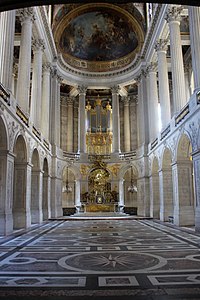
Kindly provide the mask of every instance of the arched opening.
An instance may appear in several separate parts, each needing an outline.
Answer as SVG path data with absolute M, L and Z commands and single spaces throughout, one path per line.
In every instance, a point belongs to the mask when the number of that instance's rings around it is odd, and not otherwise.
M 48 166 L 48 162 L 46 158 L 44 159 L 43 168 L 43 181 L 42 198 L 42 204 L 43 220 L 47 220 L 50 216 L 50 182 Z
M 8 145 L 7 134 L 5 125 L 2 119 L 0 117 L 0 213 L 1 211 L 0 220 L 0 234 L 4 235 L 5 234 L 10 233 L 13 229 L 12 211 L 11 210 L 12 202 L 13 174 L 13 170 L 11 162 L 9 162 L 7 153 Z
M 163 153 L 162 163 L 162 167 L 159 173 L 160 189 L 160 217 L 161 221 L 168 221 L 173 222 L 174 216 L 174 212 L 173 193 L 172 172 L 172 156 L 170 150 L 166 148 Z
M 23 136 L 19 135 L 17 139 L 14 148 L 15 159 L 14 162 L 14 186 L 13 209 L 13 225 L 14 229 L 24 228 L 29 227 L 29 223 L 28 220 L 30 217 L 30 208 L 28 204 L 29 195 L 28 180 L 28 174 L 27 153 L 26 144 Z
M 31 180 L 31 223 L 33 224 L 37 223 L 41 223 L 43 219 L 42 212 L 42 173 L 40 169 L 39 156 L 38 152 L 35 148 L 32 155 L 32 162 L 31 160 L 32 165 Z
M 124 176 L 124 203 L 125 207 L 124 208 L 124 212 L 133 215 L 137 215 L 137 173 L 135 169 L 131 166 L 126 172 Z
M 62 201 L 63 215 L 69 215 L 74 214 L 76 210 L 75 205 L 75 176 L 72 170 L 67 166 L 63 169 L 63 174 L 62 193 Z
M 153 160 L 152 168 L 152 172 L 150 178 L 150 216 L 153 218 L 159 219 L 160 217 L 160 202 L 159 183 L 159 175 L 158 170 L 159 172 L 159 166 L 158 159 L 155 157 Z
M 174 210 L 174 224 L 181 226 L 185 226 L 194 225 L 194 197 L 193 174 L 193 166 L 191 154 L 192 150 L 191 144 L 189 139 L 187 135 L 183 134 L 180 139 L 178 143 L 177 152 L 177 161 L 175 165 L 173 165 L 173 181 L 174 205 L 175 203 Z

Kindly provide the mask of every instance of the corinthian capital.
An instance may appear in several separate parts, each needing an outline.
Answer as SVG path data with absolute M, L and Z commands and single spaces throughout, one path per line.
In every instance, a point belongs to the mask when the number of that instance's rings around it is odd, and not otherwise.
M 18 10 L 19 14 L 21 23 L 26 22 L 24 21 L 28 21 L 28 20 L 33 22 L 36 19 L 33 7 L 30 7 L 21 9 Z
M 33 51 L 37 51 L 40 50 L 44 51 L 45 48 L 44 41 L 45 40 L 41 39 L 37 38 L 39 39 L 33 39 L 32 42 L 32 47 Z
M 86 94 L 87 90 L 87 87 L 83 85 L 82 86 L 78 86 L 78 88 L 77 89 L 79 94 Z
M 147 70 L 147 72 L 157 72 L 157 63 L 156 62 L 152 62 L 148 65 Z
M 116 86 L 111 87 L 111 90 L 112 94 L 119 94 L 120 88 L 118 85 Z
M 157 52 L 160 51 L 166 52 L 168 48 L 168 39 L 161 39 L 157 40 L 157 41 L 155 45 L 155 49 Z
M 181 6 L 172 6 L 174 5 L 170 6 L 166 15 L 166 18 L 164 18 L 168 21 L 166 22 L 179 21 L 180 23 L 181 17 L 181 12 L 183 9 L 183 7 Z

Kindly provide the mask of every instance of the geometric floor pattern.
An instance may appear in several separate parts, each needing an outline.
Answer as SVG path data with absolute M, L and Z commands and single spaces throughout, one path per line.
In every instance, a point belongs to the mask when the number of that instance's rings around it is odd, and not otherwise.
M 103 220 L 51 221 L 23 233 L 17 233 L 13 236 L 0 238 L 0 297 L 12 299 L 37 299 L 79 299 L 141 299 L 149 300 L 158 299 L 162 300 L 173 299 L 200 299 L 200 236 L 192 231 L 180 229 L 172 225 L 150 220 L 138 220 L 128 219 L 126 220 Z

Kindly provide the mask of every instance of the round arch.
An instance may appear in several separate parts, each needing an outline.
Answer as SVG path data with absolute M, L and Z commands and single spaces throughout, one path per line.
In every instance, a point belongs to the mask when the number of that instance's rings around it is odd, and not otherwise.
M 15 156 L 14 163 L 14 184 L 13 211 L 13 225 L 14 229 L 25 228 L 30 226 L 27 216 L 26 215 L 30 209 L 28 206 L 29 200 L 28 202 L 29 196 L 27 192 L 28 188 L 27 189 L 28 183 L 28 174 L 29 174 L 27 162 L 27 147 L 25 137 L 19 134 L 16 138 L 14 146 L 14 152 Z

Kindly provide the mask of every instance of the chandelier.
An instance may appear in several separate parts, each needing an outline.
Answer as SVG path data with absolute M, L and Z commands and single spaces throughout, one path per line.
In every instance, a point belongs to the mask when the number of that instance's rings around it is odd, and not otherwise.
M 128 188 L 128 192 L 133 193 L 133 192 L 137 192 L 137 188 L 133 183 L 133 169 L 131 165 L 131 183 L 129 187 Z
M 71 193 L 72 192 L 72 188 L 69 184 L 68 179 L 68 166 L 67 169 L 67 175 L 66 184 L 64 188 L 64 192 Z

